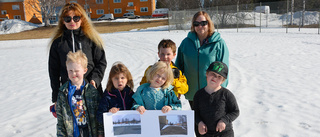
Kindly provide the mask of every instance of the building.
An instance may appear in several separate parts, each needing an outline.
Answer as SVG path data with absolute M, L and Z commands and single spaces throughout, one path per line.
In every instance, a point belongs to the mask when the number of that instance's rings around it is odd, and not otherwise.
M 155 9 L 155 0 L 66 0 L 66 2 L 76 2 L 83 6 L 85 10 L 89 13 L 90 18 L 95 19 L 96 19 L 103 15 L 103 14 L 107 14 L 111 13 L 113 14 L 115 18 L 120 17 L 122 17 L 124 13 L 133 13 L 142 17 L 151 17 L 152 13 Z
M 18 19 L 33 23 L 39 24 L 42 23 L 42 16 L 40 12 L 37 12 L 41 10 L 40 9 L 39 6 L 32 6 L 32 4 L 29 4 L 34 0 L 0 0 L 0 9 L 1 13 L 0 16 L 0 21 L 2 21 L 8 19 Z M 37 10 L 34 8 L 32 7 L 38 7 L 38 9 Z

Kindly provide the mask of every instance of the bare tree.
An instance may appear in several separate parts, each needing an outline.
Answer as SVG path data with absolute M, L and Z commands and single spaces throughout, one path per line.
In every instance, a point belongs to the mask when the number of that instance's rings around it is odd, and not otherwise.
M 28 7 L 31 7 L 37 12 L 42 15 L 42 18 L 45 24 L 45 26 L 49 26 L 50 24 L 50 18 L 57 13 L 57 7 L 65 5 L 64 0 L 30 0 L 25 2 L 27 3 L 25 4 L 31 5 Z

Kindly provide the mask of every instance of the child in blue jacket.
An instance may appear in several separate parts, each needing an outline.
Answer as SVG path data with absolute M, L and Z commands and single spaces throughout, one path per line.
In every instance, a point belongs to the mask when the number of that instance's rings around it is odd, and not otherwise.
M 173 90 L 174 87 L 171 85 L 174 79 L 172 70 L 170 66 L 166 63 L 162 61 L 158 61 L 160 62 L 155 63 L 147 72 L 146 74 L 148 83 L 143 84 L 139 86 L 137 90 L 132 97 L 134 100 L 134 104 L 132 109 L 136 109 L 141 114 L 142 114 L 147 110 L 160 110 L 164 113 L 165 113 L 171 110 L 177 110 L 181 109 L 181 103 L 176 96 Z
M 99 125 L 99 126 L 98 130 L 99 136 L 103 136 L 104 131 L 103 124 L 103 113 L 106 112 L 116 113 L 120 110 L 130 110 L 132 106 L 133 102 L 132 96 L 134 92 L 133 91 L 134 86 L 132 76 L 130 72 L 126 66 L 120 62 L 115 62 L 117 63 L 114 63 L 110 71 L 107 86 L 102 98 L 99 104 L 99 107 L 97 113 L 97 117 Z

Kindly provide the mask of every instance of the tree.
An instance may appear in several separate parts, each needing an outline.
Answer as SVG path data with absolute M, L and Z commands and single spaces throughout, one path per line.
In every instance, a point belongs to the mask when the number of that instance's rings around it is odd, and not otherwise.
M 49 19 L 57 13 L 57 7 L 63 6 L 65 4 L 64 1 L 65 0 L 29 0 L 25 2 L 27 3 L 26 4 L 30 5 L 35 11 L 42 15 L 43 22 L 45 23 L 45 26 L 49 26 L 50 25 L 50 21 Z

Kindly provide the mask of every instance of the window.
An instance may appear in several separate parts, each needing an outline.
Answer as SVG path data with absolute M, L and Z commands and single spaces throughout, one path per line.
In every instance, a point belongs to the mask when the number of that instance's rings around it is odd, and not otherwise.
M 148 12 L 148 7 L 141 7 L 140 10 L 140 12 Z
M 7 11 L 6 10 L 2 10 L 1 13 L 2 15 L 6 15 L 7 13 Z
M 113 0 L 115 4 L 116 3 L 121 3 L 121 0 Z
M 20 9 L 19 5 L 12 5 L 12 10 L 20 10 Z
M 16 15 L 15 14 L 14 19 L 21 19 L 21 16 L 20 15 Z
M 96 3 L 99 4 L 103 4 L 103 0 L 96 0 Z
M 100 15 L 98 14 L 104 14 L 104 10 L 102 9 L 98 9 L 97 11 L 96 9 L 96 14 Z
M 128 5 L 129 7 L 134 6 L 133 3 L 134 2 L 128 2 Z
M 117 14 L 122 13 L 122 9 L 120 8 L 116 8 L 118 9 L 114 9 L 114 13 Z
M 56 21 L 57 20 L 55 16 L 53 16 L 49 18 L 49 20 L 54 21 Z
M 145 2 L 149 0 L 140 0 L 141 2 Z

